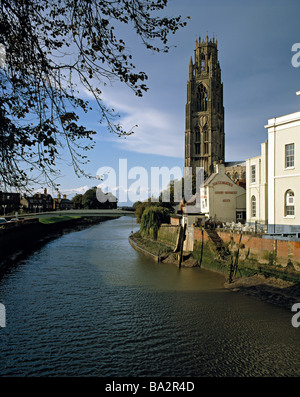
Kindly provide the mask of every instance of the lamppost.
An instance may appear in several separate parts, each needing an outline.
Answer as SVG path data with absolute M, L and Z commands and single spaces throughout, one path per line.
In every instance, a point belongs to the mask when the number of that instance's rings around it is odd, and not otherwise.
M 7 206 L 8 205 L 2 205 L 2 207 L 4 210 L 4 218 L 5 216 L 5 210 Z

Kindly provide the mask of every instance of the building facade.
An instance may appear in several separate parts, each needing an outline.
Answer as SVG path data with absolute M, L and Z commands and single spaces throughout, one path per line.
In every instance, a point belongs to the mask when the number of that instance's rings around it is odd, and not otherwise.
M 0 191 L 0 210 L 3 215 L 16 211 L 18 211 L 20 207 L 20 195 L 19 193 L 15 193 L 5 192 Z
M 191 58 L 189 66 L 189 79 L 187 85 L 186 119 L 185 134 L 185 167 L 191 167 L 194 176 L 196 173 L 196 167 L 203 167 L 207 176 L 214 172 L 213 165 L 215 162 L 224 161 L 225 145 L 224 120 L 223 93 L 223 85 L 221 81 L 221 70 L 218 58 L 217 40 L 214 37 L 211 41 L 206 35 L 206 40 L 201 41 L 200 36 L 195 45 L 195 61 Z
M 268 123 L 265 127 L 268 132 L 268 234 L 278 234 L 282 233 L 293 234 L 300 234 L 300 112 L 296 112 L 285 116 L 269 119 Z
M 261 145 L 261 155 L 246 160 L 246 200 L 247 224 L 253 224 L 257 223 L 261 225 L 267 225 L 268 221 L 268 140 Z
M 225 165 L 226 169 L 226 173 L 235 183 L 239 182 L 245 185 L 246 183 L 246 162 L 244 161 L 235 161 L 233 162 L 226 162 Z
M 47 189 L 45 187 L 43 195 L 42 193 L 37 193 L 30 197 L 25 195 L 21 200 L 21 202 L 22 208 L 30 212 L 44 212 L 51 211 L 53 208 L 53 200 L 51 195 L 47 193 Z
M 64 194 L 62 199 L 60 193 L 58 193 L 58 197 L 57 198 L 53 198 L 53 210 L 68 210 L 73 209 L 73 202 L 70 200 L 66 198 L 68 197 Z
M 227 222 L 239 222 L 244 223 L 246 219 L 246 190 L 232 181 L 226 173 L 225 165 L 221 163 L 216 165 L 216 172 L 212 174 L 206 180 L 204 184 L 200 189 L 200 198 L 201 212 L 213 221 L 226 223 Z

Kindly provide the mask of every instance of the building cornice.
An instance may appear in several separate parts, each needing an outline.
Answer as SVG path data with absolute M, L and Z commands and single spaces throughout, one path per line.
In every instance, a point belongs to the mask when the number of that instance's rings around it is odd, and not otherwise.
M 292 123 L 298 123 L 295 125 L 299 125 L 300 119 L 300 112 L 296 112 L 291 114 L 275 118 L 270 119 L 268 120 L 268 124 L 264 127 L 268 129 L 275 128 L 281 126 L 287 125 L 288 124 L 292 124 L 288 127 L 291 127 L 296 126 Z

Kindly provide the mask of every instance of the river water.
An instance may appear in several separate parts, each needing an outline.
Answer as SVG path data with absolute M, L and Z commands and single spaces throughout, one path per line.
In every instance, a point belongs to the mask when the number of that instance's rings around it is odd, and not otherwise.
M 151 259 L 135 251 L 128 243 L 129 232 L 137 227 L 131 217 L 124 217 L 104 222 L 84 230 L 70 233 L 50 242 L 6 273 L 0 283 L 0 301 L 6 307 L 6 328 L 0 328 L 0 376 L 143 376 L 220 376 L 300 376 L 300 329 L 293 328 L 291 324 L 292 313 L 285 310 L 224 289 L 222 276 L 202 269 L 179 269 L 174 265 L 154 263 Z

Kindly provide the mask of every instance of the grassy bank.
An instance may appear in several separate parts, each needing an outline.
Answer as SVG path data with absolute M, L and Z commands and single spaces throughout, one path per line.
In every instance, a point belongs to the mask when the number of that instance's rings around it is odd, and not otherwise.
M 133 241 L 140 247 L 145 250 L 149 252 L 153 255 L 158 256 L 158 255 L 165 256 L 166 256 L 174 251 L 173 250 L 172 246 L 162 242 L 148 238 L 144 238 L 141 234 L 140 231 L 138 231 L 130 236 Z
M 80 219 L 82 217 L 80 216 L 58 216 L 60 217 L 54 216 L 56 217 L 47 217 L 39 218 L 39 222 L 43 224 L 52 224 L 60 222 L 68 221 L 76 219 Z

